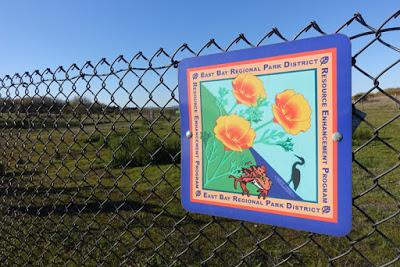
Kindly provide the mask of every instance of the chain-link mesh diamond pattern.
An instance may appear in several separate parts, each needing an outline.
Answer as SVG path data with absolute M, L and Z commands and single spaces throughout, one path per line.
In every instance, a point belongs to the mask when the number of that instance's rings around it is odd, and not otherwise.
M 399 97 L 379 85 L 390 77 L 399 76 L 400 48 L 400 10 L 377 27 L 369 25 L 360 14 L 356 14 L 335 31 L 349 36 L 353 46 L 353 75 L 370 85 L 366 88 L 357 88 L 364 92 L 354 97 L 353 106 L 367 115 L 354 111 L 354 117 L 363 120 L 353 137 L 353 231 L 345 237 L 337 238 L 263 225 L 186 213 L 180 205 L 180 177 L 179 116 L 177 90 L 177 66 L 182 58 L 249 47 L 325 34 L 324 30 L 314 21 L 301 30 L 294 38 L 287 38 L 275 27 L 258 40 L 250 41 L 242 34 L 225 47 L 212 38 L 199 51 L 185 44 L 172 53 L 160 49 L 151 56 L 138 53 L 131 58 L 120 56 L 113 61 L 86 62 L 83 66 L 60 67 L 56 69 L 6 76 L 0 79 L 0 265 L 79 265 L 170 266 L 203 265 L 209 266 L 232 265 L 264 266 L 333 265 L 342 266 L 397 265 L 400 258 L 400 220 Z M 390 64 L 381 65 L 380 58 L 370 58 L 371 48 L 392 60 Z

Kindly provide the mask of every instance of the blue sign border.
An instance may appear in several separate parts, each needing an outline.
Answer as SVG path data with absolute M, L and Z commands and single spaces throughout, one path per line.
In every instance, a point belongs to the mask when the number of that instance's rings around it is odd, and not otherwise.
M 340 34 L 334 34 L 282 43 L 222 53 L 184 59 L 179 64 L 178 73 L 181 125 L 181 193 L 182 205 L 187 211 L 248 221 L 262 223 L 335 236 L 343 236 L 351 230 L 352 224 L 352 119 L 351 86 L 351 43 L 347 36 Z M 338 223 L 333 223 L 256 211 L 191 202 L 190 197 L 189 141 L 184 134 L 189 130 L 189 120 L 186 69 L 191 68 L 255 59 L 324 49 L 337 48 L 337 56 L 337 129 L 343 136 L 337 147 L 337 197 L 338 205 L 337 215 Z

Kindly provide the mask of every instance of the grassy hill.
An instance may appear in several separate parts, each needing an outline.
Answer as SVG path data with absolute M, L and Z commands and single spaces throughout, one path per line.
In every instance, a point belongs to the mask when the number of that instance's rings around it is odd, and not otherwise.
M 394 98 L 400 99 L 400 88 L 398 87 L 394 87 L 396 88 L 390 88 L 384 89 L 384 92 L 391 96 L 396 97 Z M 365 100 L 382 97 L 386 97 L 388 96 L 381 92 L 380 91 L 374 90 L 374 92 L 372 92 L 365 97 Z M 366 92 L 361 92 L 353 95 L 353 100 L 356 100 L 363 96 L 365 93 Z

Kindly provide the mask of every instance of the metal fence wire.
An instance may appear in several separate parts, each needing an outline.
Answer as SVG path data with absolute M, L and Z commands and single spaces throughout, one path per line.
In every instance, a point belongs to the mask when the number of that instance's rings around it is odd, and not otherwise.
M 400 265 L 400 180 L 399 99 L 395 89 L 385 91 L 382 85 L 388 78 L 399 77 L 400 63 L 400 10 L 377 27 L 371 26 L 358 12 L 335 31 L 348 35 L 353 47 L 353 76 L 369 85 L 358 89 L 363 92 L 353 97 L 354 112 L 353 119 L 362 121 L 353 138 L 353 229 L 349 235 L 339 238 L 221 218 L 187 213 L 180 204 L 180 134 L 178 102 L 177 67 L 182 58 L 207 54 L 326 34 L 321 26 L 313 21 L 301 30 L 291 39 L 274 28 L 254 43 L 242 34 L 225 47 L 213 39 L 197 50 L 185 43 L 171 53 L 161 48 L 150 57 L 140 52 L 129 58 L 121 56 L 112 61 L 102 59 L 96 63 L 88 61 L 82 66 L 75 65 L 5 76 L 0 81 L 0 265 L 50 265 L 199 266 L 239 265 L 258 266 L 327 266 L 379 266 Z M 382 58 L 371 57 L 372 50 L 378 51 Z

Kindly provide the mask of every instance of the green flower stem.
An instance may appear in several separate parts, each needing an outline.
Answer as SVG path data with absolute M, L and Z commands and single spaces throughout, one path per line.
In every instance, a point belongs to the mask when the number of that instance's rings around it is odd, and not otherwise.
M 222 163 L 223 163 L 231 157 L 234 153 L 232 150 L 229 155 L 225 157 L 226 151 L 224 151 L 224 155 L 222 160 L 219 162 L 217 167 L 213 173 L 212 176 L 214 176 L 217 172 L 218 174 L 218 171 Z
M 214 138 L 212 136 L 212 140 L 209 140 L 207 141 L 212 143 L 207 144 L 206 151 L 206 170 L 205 168 L 206 177 L 208 177 L 209 169 L 209 164 L 215 160 L 215 149 L 216 151 L 215 142 L 216 142 Z M 211 144 L 211 151 L 208 150 L 208 148 Z
M 225 114 L 222 112 L 222 110 L 221 106 L 222 105 L 218 104 L 217 105 L 219 112 L 219 114 L 220 116 Z
M 254 129 L 256 131 L 257 131 L 261 129 L 266 126 L 267 126 L 273 122 L 273 120 L 271 120 L 261 125 Z
M 264 143 L 262 144 L 271 145 L 276 145 L 276 143 L 269 142 L 263 139 L 259 139 L 261 140 L 257 140 L 253 143 L 255 144 Z
M 238 106 L 238 104 L 236 101 L 235 103 L 231 109 L 226 113 L 229 114 Z

